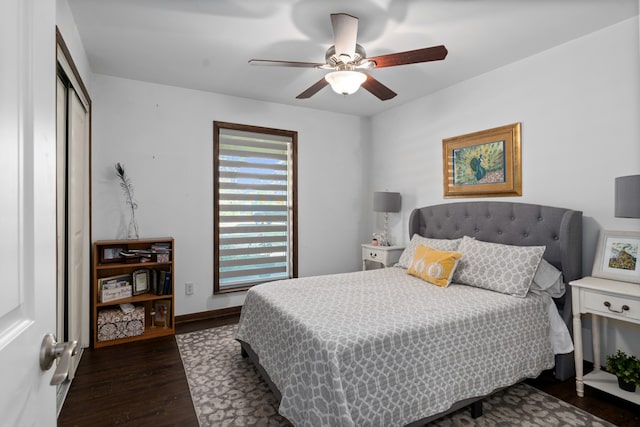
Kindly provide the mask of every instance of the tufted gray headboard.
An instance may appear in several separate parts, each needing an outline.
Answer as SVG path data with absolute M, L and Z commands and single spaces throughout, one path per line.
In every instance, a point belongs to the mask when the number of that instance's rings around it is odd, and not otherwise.
M 523 246 L 546 246 L 544 258 L 562 271 L 566 282 L 582 277 L 582 213 L 574 210 L 531 204 L 506 202 L 458 202 L 431 206 L 415 209 L 411 214 L 409 222 L 409 238 L 415 233 L 425 237 L 453 239 L 466 235 L 484 241 Z
M 582 212 L 567 209 L 531 204 L 508 202 L 459 202 L 424 207 L 412 210 L 409 221 L 409 237 L 416 233 L 425 237 L 444 239 L 458 238 L 466 235 L 484 241 L 523 246 L 547 246 L 543 257 L 562 272 L 566 283 L 582 277 Z M 563 380 L 575 374 L 572 354 L 556 355 L 556 377 Z M 562 317 L 570 331 L 572 330 L 571 313 L 571 288 L 567 286 L 567 294 L 556 302 Z

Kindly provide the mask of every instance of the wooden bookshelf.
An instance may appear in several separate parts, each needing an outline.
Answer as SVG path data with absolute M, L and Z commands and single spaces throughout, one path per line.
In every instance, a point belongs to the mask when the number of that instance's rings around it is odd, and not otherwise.
M 107 240 L 97 241 L 93 243 L 92 296 L 92 335 L 93 347 L 97 348 L 174 334 L 175 330 L 174 265 L 175 250 L 173 237 L 127 240 Z M 100 334 L 98 320 L 101 310 L 119 309 L 120 304 L 128 304 L 144 308 L 144 330 L 143 334 L 99 341 Z M 159 294 L 153 292 L 153 284 L 149 282 L 149 290 L 143 293 L 122 298 L 106 302 L 100 302 L 101 289 L 100 284 L 109 278 L 123 276 L 122 281 L 129 280 L 134 287 L 132 273 L 143 270 L 156 271 L 157 275 L 168 276 L 169 289 L 167 293 Z M 167 307 L 166 320 L 159 324 L 152 319 L 152 313 L 161 301 Z M 160 245 L 168 249 L 168 253 L 161 250 L 152 250 L 155 245 Z M 156 287 L 161 288 L 164 292 L 165 284 L 156 282 Z M 131 255 L 126 258 L 123 253 Z M 152 275 L 147 278 L 151 281 Z

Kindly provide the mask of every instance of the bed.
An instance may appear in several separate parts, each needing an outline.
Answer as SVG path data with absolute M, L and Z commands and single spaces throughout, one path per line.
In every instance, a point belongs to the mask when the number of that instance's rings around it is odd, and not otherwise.
M 469 260 L 489 248 L 508 249 L 505 260 L 525 260 L 516 273 L 529 269 L 535 254 L 560 271 L 565 283 L 581 276 L 582 216 L 579 211 L 538 205 L 504 202 L 459 202 L 414 209 L 409 220 L 410 247 L 415 249 L 414 242 L 427 242 L 445 251 L 455 242 L 457 248 L 465 248 L 460 264 L 466 259 L 467 265 L 454 273 L 452 282 L 448 287 L 434 286 L 407 272 L 407 260 L 416 255 L 405 249 L 399 267 L 279 281 L 253 287 L 247 294 L 236 336 L 244 354 L 249 356 L 280 401 L 279 412 L 297 426 L 418 426 L 470 404 L 475 417 L 481 413 L 481 398 L 555 366 L 556 377 L 563 379 L 573 375 L 573 354 L 555 351 L 550 336 L 552 312 L 567 330 L 571 325 L 570 287 L 560 298 L 524 290 L 483 288 L 483 278 L 478 286 L 458 283 L 472 282 L 490 270 L 474 270 Z

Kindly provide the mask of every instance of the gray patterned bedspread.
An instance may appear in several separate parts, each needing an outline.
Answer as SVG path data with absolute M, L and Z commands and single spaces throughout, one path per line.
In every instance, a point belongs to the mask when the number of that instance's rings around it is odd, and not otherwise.
M 555 365 L 548 334 L 547 300 L 536 295 L 518 298 L 468 286 L 452 284 L 447 288 L 440 288 L 408 275 L 400 268 L 383 269 L 280 281 L 256 286 L 247 293 L 236 338 L 249 344 L 259 357 L 260 362 L 282 394 L 279 412 L 297 426 L 401 426 L 448 409 L 456 401 L 488 394 L 498 388 L 513 384 L 525 377 L 533 377 Z

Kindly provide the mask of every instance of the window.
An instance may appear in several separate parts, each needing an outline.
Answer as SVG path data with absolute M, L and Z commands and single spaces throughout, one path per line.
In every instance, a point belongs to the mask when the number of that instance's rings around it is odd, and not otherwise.
M 253 285 L 275 280 L 297 277 L 296 178 L 296 154 L 297 132 L 219 122 L 214 122 L 214 294 L 244 290 Z

